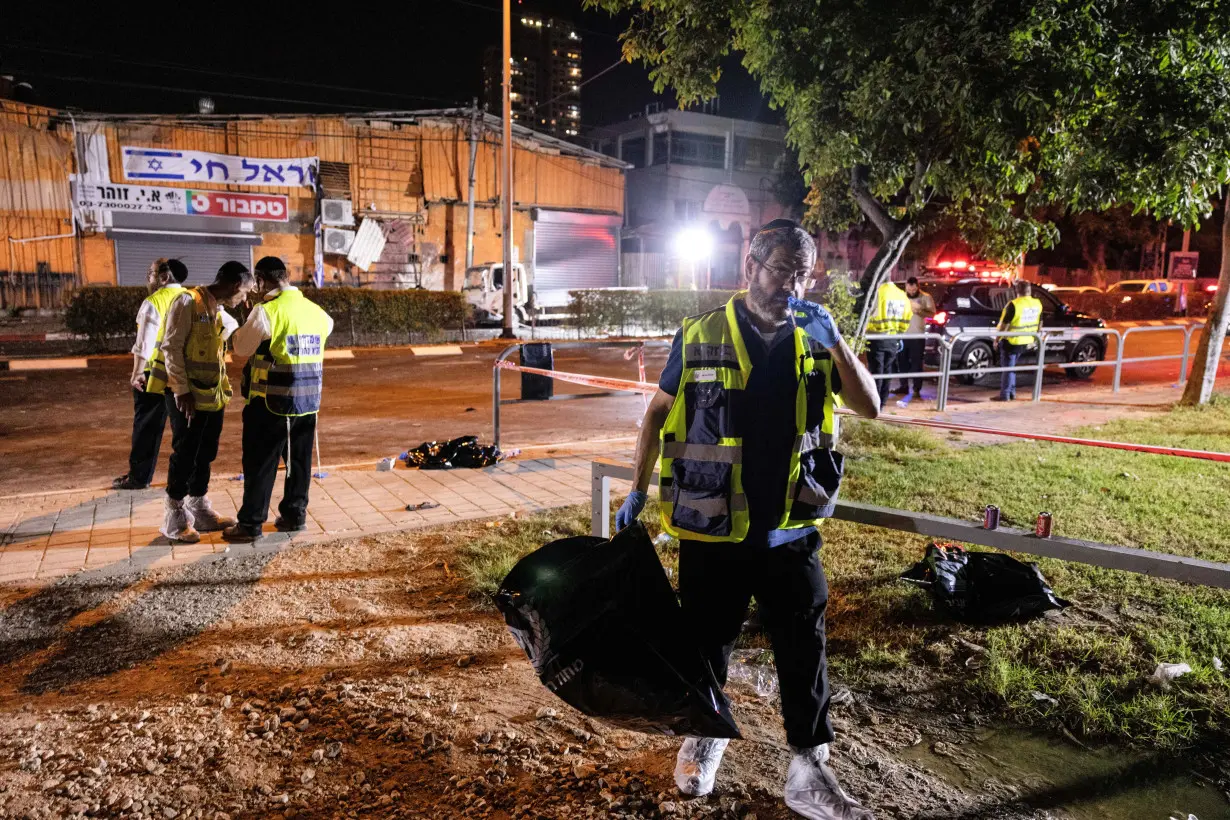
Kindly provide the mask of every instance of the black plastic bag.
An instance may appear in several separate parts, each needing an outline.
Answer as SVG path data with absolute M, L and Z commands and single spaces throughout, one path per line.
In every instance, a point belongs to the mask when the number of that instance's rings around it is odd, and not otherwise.
M 463 436 L 444 442 L 425 442 L 408 451 L 403 458 L 408 467 L 417 467 L 422 469 L 477 468 L 487 467 L 498 462 L 502 457 L 499 448 L 493 445 L 479 445 L 476 436 Z
M 627 729 L 650 733 L 731 738 L 741 737 L 726 699 L 699 650 L 685 635 L 681 610 L 643 525 L 635 523 L 609 540 L 584 536 L 552 542 L 522 559 L 503 581 L 496 601 L 513 635 L 527 655 L 544 686 L 583 713 Z
M 1069 602 L 1055 595 L 1035 563 L 1024 563 L 1008 555 L 990 552 L 969 552 L 953 544 L 929 544 L 924 559 L 900 576 L 904 580 L 929 589 L 938 607 L 961 620 L 973 623 L 995 623 L 1038 616 L 1049 610 L 1066 608 Z

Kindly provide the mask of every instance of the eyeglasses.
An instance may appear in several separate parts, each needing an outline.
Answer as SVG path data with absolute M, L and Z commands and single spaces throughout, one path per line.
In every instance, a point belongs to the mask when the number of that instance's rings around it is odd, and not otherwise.
M 790 281 L 796 286 L 801 285 L 806 291 L 814 287 L 817 281 L 810 270 L 802 270 L 792 271 L 769 265 L 764 261 L 754 255 L 749 255 L 758 265 L 771 274 L 774 279 L 782 282 Z

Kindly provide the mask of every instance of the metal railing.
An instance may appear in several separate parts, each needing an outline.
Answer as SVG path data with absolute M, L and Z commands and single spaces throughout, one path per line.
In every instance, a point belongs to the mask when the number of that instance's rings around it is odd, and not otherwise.
M 493 363 L 493 392 L 492 407 L 493 429 L 493 444 L 498 447 L 501 439 L 501 404 L 506 403 L 501 397 L 501 373 L 503 369 L 500 365 L 522 346 L 524 342 L 511 345 L 503 350 Z M 552 350 L 609 347 L 639 348 L 643 349 L 647 347 L 670 348 L 671 342 L 661 340 L 613 341 L 605 341 L 551 343 Z M 609 391 L 599 394 L 585 394 L 588 398 L 597 395 L 614 395 L 622 391 Z M 513 402 L 518 400 L 507 400 Z
M 936 538 L 991 547 L 996 549 L 1043 556 L 1102 567 L 1230 590 L 1230 564 L 1220 563 L 1140 549 L 1056 536 L 1041 538 L 1030 532 L 1005 527 L 989 530 L 980 525 L 957 519 L 839 500 L 832 518 Z M 611 534 L 610 500 L 612 479 L 633 481 L 634 465 L 607 459 L 595 459 L 591 466 L 591 531 L 594 536 L 609 538 Z

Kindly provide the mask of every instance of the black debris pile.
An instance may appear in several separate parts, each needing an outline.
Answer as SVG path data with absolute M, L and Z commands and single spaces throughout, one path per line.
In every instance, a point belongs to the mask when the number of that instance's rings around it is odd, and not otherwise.
M 497 446 L 479 444 L 476 436 L 464 436 L 442 442 L 436 441 L 424 442 L 403 454 L 402 459 L 408 467 L 425 469 L 480 468 L 491 466 L 502 459 L 503 455 Z
M 956 545 L 931 543 L 923 559 L 901 575 L 901 579 L 929 590 L 938 609 L 962 621 L 981 624 L 998 623 L 1035 617 L 1047 611 L 1066 608 L 1070 602 L 1056 596 L 1035 563 L 1024 563 L 1005 554 L 990 552 L 970 552 Z
M 581 712 L 623 728 L 648 733 L 733 738 L 740 736 L 727 700 L 683 625 L 682 613 L 643 524 L 626 527 L 610 540 L 585 536 L 553 541 L 522 559 L 504 580 L 496 600 L 509 628 L 546 688 Z

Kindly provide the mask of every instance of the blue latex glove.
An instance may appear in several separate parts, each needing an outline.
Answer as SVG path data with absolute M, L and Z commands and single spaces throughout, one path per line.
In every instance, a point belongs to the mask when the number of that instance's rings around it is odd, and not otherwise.
M 634 490 L 629 493 L 625 501 L 616 514 L 615 520 L 616 532 L 624 529 L 637 519 L 644 508 L 647 501 L 647 493 L 638 490 Z
M 823 307 L 817 304 L 791 297 L 788 301 L 788 305 L 797 326 L 827 349 L 835 348 L 842 338 L 830 313 Z

